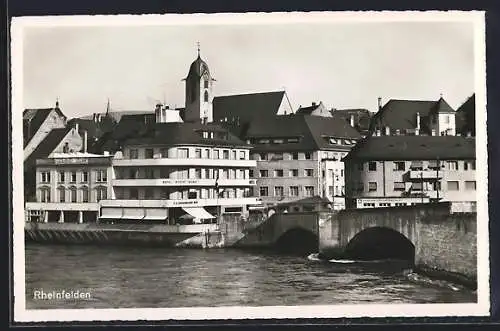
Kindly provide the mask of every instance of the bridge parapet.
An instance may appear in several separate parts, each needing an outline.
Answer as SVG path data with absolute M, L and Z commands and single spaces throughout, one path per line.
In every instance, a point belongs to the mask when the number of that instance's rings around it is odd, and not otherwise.
M 405 236 L 415 247 L 415 265 L 420 268 L 439 270 L 460 274 L 476 280 L 477 272 L 476 246 L 477 242 L 476 227 L 476 213 L 458 213 L 452 212 L 452 203 L 444 202 L 445 203 L 425 204 L 409 206 L 343 210 L 332 214 L 327 220 L 320 222 L 319 235 L 319 251 L 326 255 L 342 255 L 350 241 L 358 234 L 364 230 L 377 227 L 391 229 Z

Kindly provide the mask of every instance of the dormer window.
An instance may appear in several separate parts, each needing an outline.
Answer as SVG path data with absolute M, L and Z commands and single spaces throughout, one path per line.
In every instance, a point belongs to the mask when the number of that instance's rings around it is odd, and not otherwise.
M 210 134 L 206 131 L 204 131 L 202 132 L 202 136 L 204 139 L 208 139 L 209 135 Z

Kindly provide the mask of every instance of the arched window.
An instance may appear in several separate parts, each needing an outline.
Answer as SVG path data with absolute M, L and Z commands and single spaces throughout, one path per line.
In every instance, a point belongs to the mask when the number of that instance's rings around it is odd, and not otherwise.
M 70 200 L 72 203 L 76 203 L 77 201 L 77 191 L 76 187 L 71 187 L 70 190 Z
M 46 187 L 42 187 L 40 190 L 40 202 L 49 202 L 51 201 L 50 192 L 50 188 Z
M 106 187 L 101 187 L 103 186 L 96 188 L 96 199 L 98 203 L 101 200 L 106 200 L 107 198 L 107 191 Z
M 208 91 L 205 91 L 204 94 L 204 102 L 208 102 Z
M 58 188 L 58 190 L 59 202 L 63 203 L 66 202 L 65 195 L 65 188 L 61 186 L 61 187 Z
M 82 190 L 82 202 L 84 203 L 88 203 L 89 201 L 89 191 L 88 187 L 84 186 L 81 190 Z

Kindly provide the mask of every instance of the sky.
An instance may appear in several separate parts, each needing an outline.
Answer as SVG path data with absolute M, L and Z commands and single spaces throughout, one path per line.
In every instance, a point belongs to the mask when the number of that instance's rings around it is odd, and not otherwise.
M 200 42 L 201 56 L 207 63 L 215 80 L 214 96 L 285 90 L 294 109 L 321 101 L 329 108 L 365 108 L 375 112 L 379 96 L 384 103 L 391 99 L 436 100 L 442 95 L 455 109 L 474 92 L 474 51 L 473 25 L 469 22 L 419 22 L 323 23 L 303 23 L 262 25 L 196 25 L 140 26 L 28 27 L 24 29 L 23 68 L 23 108 L 42 108 L 53 107 L 58 97 L 61 109 L 69 119 L 105 111 L 108 97 L 113 111 L 153 111 L 156 102 L 163 101 L 172 106 L 184 107 L 184 81 L 190 65 L 197 57 L 197 42 Z

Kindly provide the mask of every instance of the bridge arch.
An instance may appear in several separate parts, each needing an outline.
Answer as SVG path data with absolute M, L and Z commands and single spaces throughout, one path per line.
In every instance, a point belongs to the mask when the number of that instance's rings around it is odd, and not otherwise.
M 318 251 L 319 238 L 316 233 L 302 227 L 294 227 L 288 229 L 280 235 L 274 244 L 276 250 L 282 252 L 298 254 L 308 254 L 313 253 Z
M 391 228 L 375 226 L 373 227 L 366 228 L 359 232 L 349 241 L 344 250 L 344 254 L 347 258 L 364 260 L 389 259 L 398 259 L 410 261 L 414 264 L 415 258 L 415 245 L 403 234 Z

